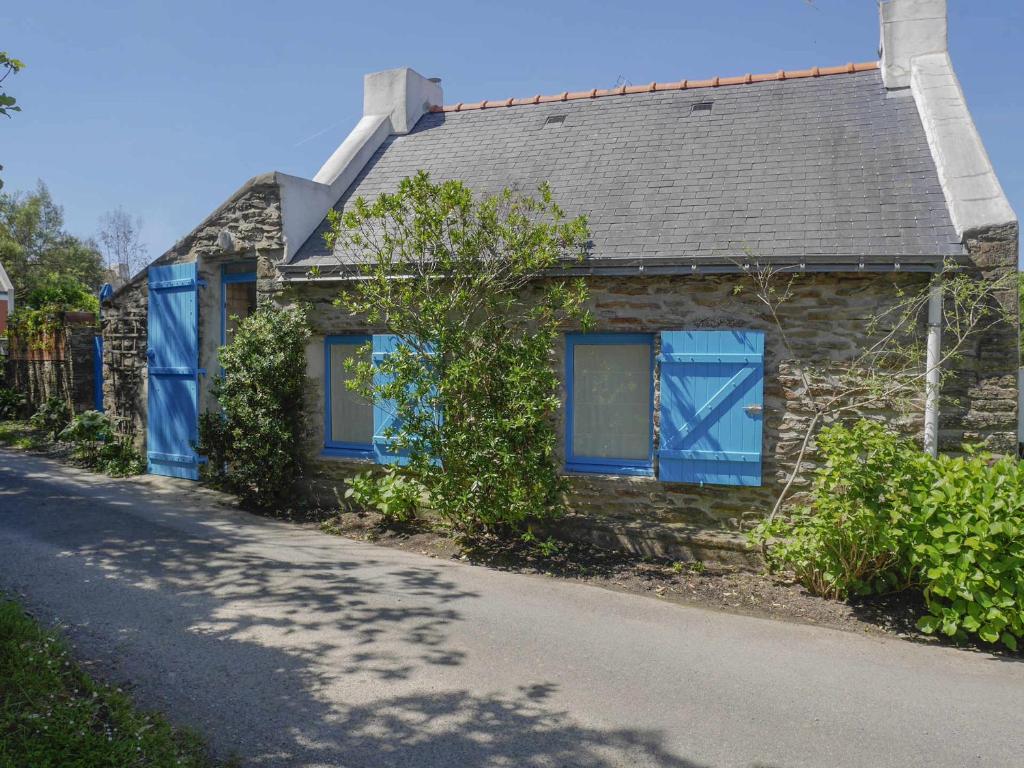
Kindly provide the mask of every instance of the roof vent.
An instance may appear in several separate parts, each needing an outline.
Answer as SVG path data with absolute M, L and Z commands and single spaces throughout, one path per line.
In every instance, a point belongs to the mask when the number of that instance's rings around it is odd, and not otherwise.
M 707 101 L 695 103 L 691 106 L 691 114 L 708 113 L 712 112 L 713 102 Z
M 551 115 L 546 118 L 544 125 L 555 124 L 560 124 L 564 123 L 566 119 L 566 115 Z

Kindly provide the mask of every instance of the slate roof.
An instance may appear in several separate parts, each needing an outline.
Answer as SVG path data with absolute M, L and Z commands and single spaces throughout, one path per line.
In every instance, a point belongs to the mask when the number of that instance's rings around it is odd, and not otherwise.
M 570 214 L 586 213 L 590 224 L 594 265 L 731 263 L 747 254 L 768 260 L 815 259 L 835 264 L 854 264 L 861 260 L 956 256 L 965 252 L 952 224 L 918 112 L 909 90 L 887 92 L 876 69 L 848 74 L 769 81 L 692 90 L 671 90 L 482 109 L 436 111 L 423 116 L 409 135 L 388 138 L 335 206 L 341 208 L 357 195 L 372 199 L 422 168 L 436 180 L 459 178 L 480 193 L 495 192 L 508 185 L 530 192 L 543 180 L 550 182 L 556 201 Z M 288 271 L 318 265 L 327 270 L 340 262 L 323 243 L 326 220 L 298 251 Z M 694 104 L 712 102 L 711 112 L 693 110 Z M 553 116 L 564 116 L 564 122 L 547 122 Z

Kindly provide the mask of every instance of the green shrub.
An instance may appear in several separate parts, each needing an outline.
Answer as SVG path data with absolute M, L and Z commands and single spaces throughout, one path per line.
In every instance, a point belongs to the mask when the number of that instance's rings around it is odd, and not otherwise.
M 241 322 L 230 344 L 219 349 L 219 362 L 224 374 L 214 382 L 213 393 L 222 410 L 222 415 L 209 415 L 201 420 L 198 450 L 215 464 L 208 472 L 222 473 L 224 483 L 247 503 L 269 509 L 291 504 L 296 486 L 302 476 L 305 432 L 303 401 L 306 387 L 305 368 L 305 345 L 311 335 L 303 308 L 262 307 Z
M 227 470 L 229 435 L 223 413 L 205 412 L 199 416 L 199 428 L 200 442 L 197 450 L 206 458 L 206 462 L 200 465 L 200 474 L 202 481 L 215 487 L 228 488 Z
M 972 634 L 989 643 L 1001 642 L 1013 650 L 1024 635 L 1024 463 L 1009 457 L 995 462 L 987 454 L 962 457 L 942 457 L 920 461 L 927 470 L 913 487 L 907 502 L 912 511 L 906 535 L 914 542 L 910 560 L 924 591 L 929 612 L 917 625 L 927 633 L 941 633 L 961 641 Z
M 96 461 L 95 467 L 104 473 L 112 477 L 122 477 L 143 474 L 146 470 L 146 461 L 134 447 L 129 438 L 115 437 L 100 448 Z
M 755 541 L 768 543 L 768 566 L 788 569 L 813 593 L 836 598 L 915 587 L 922 588 L 928 612 L 917 624 L 925 633 L 940 633 L 960 641 L 972 636 L 1015 649 L 1024 634 L 1024 463 L 1009 457 L 997 461 L 987 454 L 934 458 L 875 422 L 861 421 L 851 427 L 836 426 L 823 430 L 818 441 L 825 464 L 816 474 L 810 504 L 785 518 L 761 524 L 752 535 Z
M 413 479 L 402 473 L 394 466 L 389 466 L 379 473 L 367 472 L 356 475 L 346 481 L 349 487 L 345 491 L 344 497 L 365 509 L 373 509 L 380 513 L 386 522 L 406 522 L 413 519 L 419 510 L 427 501 L 425 488 Z
M 58 397 L 51 397 L 42 403 L 37 411 L 30 419 L 31 424 L 37 429 L 43 431 L 49 438 L 54 439 L 69 424 L 71 417 L 70 409 L 66 401 Z
M 100 450 L 114 435 L 109 421 L 103 414 L 93 410 L 89 410 L 75 416 L 67 426 L 59 433 L 58 438 L 62 441 L 69 442 L 74 445 L 73 453 L 75 457 L 86 461 L 91 465 L 95 463 L 98 458 Z
M 97 469 L 111 476 L 118 477 L 139 474 L 145 470 L 145 463 L 127 438 L 121 438 L 117 436 L 108 417 L 94 410 L 89 410 L 75 416 L 71 421 L 58 435 L 58 439 L 72 444 L 74 457 L 83 461 L 90 467 Z
M 752 533 L 756 542 L 768 542 L 768 565 L 773 568 L 787 568 L 813 593 L 832 598 L 898 590 L 910 584 L 908 543 L 902 535 L 903 504 L 899 502 L 910 480 L 920 470 L 917 463 L 918 449 L 877 422 L 862 420 L 849 428 L 839 425 L 823 429 L 817 439 L 823 466 L 816 472 L 809 505 L 798 507 L 790 516 L 763 523 Z
M 11 420 L 17 418 L 21 413 L 26 404 L 26 400 L 25 396 L 16 390 L 4 387 L 0 387 L 0 420 Z

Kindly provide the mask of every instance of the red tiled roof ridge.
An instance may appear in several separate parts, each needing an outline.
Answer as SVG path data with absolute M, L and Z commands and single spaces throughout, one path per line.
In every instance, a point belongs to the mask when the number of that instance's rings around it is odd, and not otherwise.
M 432 112 L 456 112 L 538 104 L 632 94 L 677 90 L 686 90 L 807 78 L 863 72 L 878 69 L 880 64 L 876 61 L 860 63 L 853 63 L 832 67 L 814 67 L 809 69 L 792 71 L 782 70 L 765 74 L 749 74 L 733 77 L 716 77 L 704 80 L 683 80 L 672 82 L 654 82 L 642 85 L 624 85 L 608 89 L 596 89 L 574 92 L 565 91 L 555 95 L 540 95 L 524 98 L 511 98 L 431 107 Z

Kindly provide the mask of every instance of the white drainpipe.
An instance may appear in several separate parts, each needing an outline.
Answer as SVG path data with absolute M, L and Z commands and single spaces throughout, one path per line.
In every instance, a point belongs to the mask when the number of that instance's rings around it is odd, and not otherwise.
M 941 375 L 941 346 L 943 303 L 943 289 L 941 276 L 935 275 L 929 289 L 927 346 L 926 359 L 926 391 L 924 437 L 924 450 L 935 457 L 938 451 L 939 402 Z

